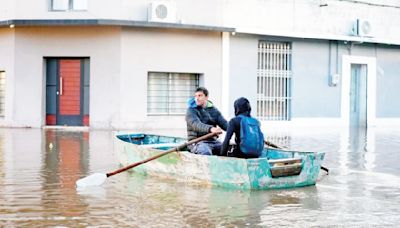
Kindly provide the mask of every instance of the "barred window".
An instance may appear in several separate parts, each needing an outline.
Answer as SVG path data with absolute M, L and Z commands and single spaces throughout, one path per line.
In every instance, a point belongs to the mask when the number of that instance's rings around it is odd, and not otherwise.
M 87 0 L 51 0 L 50 3 L 50 11 L 83 11 L 87 10 Z
M 4 71 L 0 71 L 0 116 L 3 117 L 4 117 L 5 113 L 5 87 L 6 75 Z
M 193 96 L 195 90 L 199 85 L 199 74 L 179 73 L 148 72 L 148 85 L 147 92 L 148 90 L 147 101 L 147 109 L 148 115 L 184 115 L 186 112 L 188 99 Z
M 258 48 L 258 58 L 257 81 L 257 117 L 261 120 L 272 120 L 285 121 L 291 119 L 291 87 L 292 71 L 291 67 L 292 55 L 291 47 L 290 43 L 260 41 Z

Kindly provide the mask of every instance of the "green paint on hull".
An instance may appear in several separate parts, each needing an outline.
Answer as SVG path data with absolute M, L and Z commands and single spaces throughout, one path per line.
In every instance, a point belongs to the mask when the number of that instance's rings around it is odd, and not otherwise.
M 242 159 L 229 157 L 197 155 L 187 152 L 172 153 L 134 168 L 135 172 L 152 175 L 171 177 L 193 182 L 200 182 L 217 186 L 236 189 L 256 189 L 260 190 L 299 187 L 311 185 L 315 185 L 320 169 L 321 163 L 324 158 L 324 153 L 316 152 L 309 152 L 287 151 L 269 148 L 264 150 L 263 154 L 260 158 L 254 159 Z M 171 147 L 158 147 L 157 145 L 168 143 L 182 144 L 185 140 L 181 138 L 154 135 L 136 134 L 122 134 L 116 133 L 115 142 L 115 148 L 120 161 L 123 166 L 136 162 L 144 160 L 170 148 Z M 298 160 L 302 162 L 295 164 L 299 169 L 297 174 L 285 174 L 284 176 L 274 177 L 272 171 L 277 165 L 270 161 L 278 161 L 285 160 Z M 281 163 L 280 165 L 285 169 L 291 164 Z M 133 141 L 132 138 L 138 139 Z
M 239 188 L 248 189 L 250 188 L 246 161 L 245 159 L 239 159 L 227 157 L 211 156 L 207 156 L 209 163 L 209 172 L 211 176 L 211 180 L 214 185 L 226 187 L 231 188 Z

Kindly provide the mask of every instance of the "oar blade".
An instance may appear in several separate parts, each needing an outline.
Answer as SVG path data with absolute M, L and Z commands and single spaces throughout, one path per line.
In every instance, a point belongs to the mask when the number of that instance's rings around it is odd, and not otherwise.
M 99 173 L 95 173 L 91 175 L 84 178 L 80 179 L 77 181 L 76 182 L 76 186 L 77 188 L 81 188 L 91 186 L 98 186 L 104 183 L 107 178 L 107 175 L 105 174 Z

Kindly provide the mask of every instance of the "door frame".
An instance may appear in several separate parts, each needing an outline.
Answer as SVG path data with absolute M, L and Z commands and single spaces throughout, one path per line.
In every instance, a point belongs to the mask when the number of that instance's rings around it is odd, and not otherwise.
M 367 81 L 367 127 L 374 126 L 376 123 L 376 77 L 376 57 L 353 56 L 347 55 L 342 55 L 342 77 L 341 108 L 341 118 L 345 126 L 350 126 L 350 95 L 351 73 L 351 64 L 359 64 L 366 65 Z

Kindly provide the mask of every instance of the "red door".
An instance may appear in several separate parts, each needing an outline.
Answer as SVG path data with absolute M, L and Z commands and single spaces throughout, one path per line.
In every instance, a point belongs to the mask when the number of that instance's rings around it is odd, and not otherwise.
M 85 65 L 89 66 L 85 63 L 86 59 L 49 59 L 47 66 L 47 112 L 47 125 L 60 125 L 77 126 L 88 125 L 89 121 L 88 108 L 88 96 L 84 96 L 84 93 L 88 94 L 89 87 L 88 86 L 88 81 L 85 76 L 88 78 L 88 71 L 85 71 Z
M 71 59 L 59 60 L 59 89 L 58 94 L 59 102 L 58 121 L 58 125 L 82 125 L 81 100 L 81 60 Z

